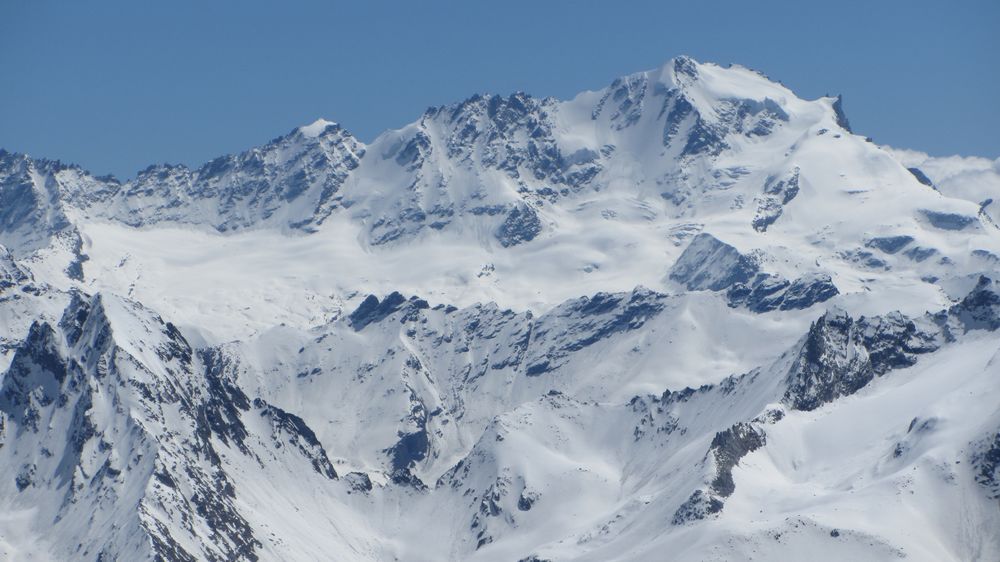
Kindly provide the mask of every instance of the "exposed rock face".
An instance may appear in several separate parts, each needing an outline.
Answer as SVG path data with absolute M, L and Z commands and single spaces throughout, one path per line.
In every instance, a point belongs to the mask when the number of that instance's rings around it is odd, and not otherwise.
M 348 176 L 358 165 L 365 152 L 365 146 L 336 124 L 328 123 L 314 131 L 299 128 L 262 146 L 237 155 L 219 157 L 193 171 L 184 166 L 158 165 L 142 170 L 135 179 L 125 184 L 110 203 L 107 212 L 116 219 L 132 226 L 141 227 L 163 222 L 192 222 L 205 223 L 220 231 L 238 230 L 262 224 L 308 230 L 323 222 L 340 203 L 339 189 Z
M 744 456 L 766 445 L 766 437 L 763 431 L 751 424 L 740 422 L 723 431 L 716 433 L 706 457 L 710 462 L 713 472 L 713 476 L 706 489 L 698 489 L 678 508 L 673 517 L 672 524 L 679 525 L 703 519 L 723 511 L 725 498 L 731 496 L 736 489 L 732 473 L 733 469 Z
M 382 301 L 380 302 L 375 295 L 369 295 L 355 311 L 350 315 L 349 319 L 352 326 L 356 330 L 361 330 L 369 324 L 380 321 L 398 310 L 406 302 L 404 297 L 399 292 L 393 292 Z
M 4 247 L 0 245 L 0 294 L 7 290 L 24 284 L 32 281 L 32 277 L 30 273 L 18 264 L 14 259 L 13 255 Z
M 834 104 L 833 105 L 833 110 L 835 111 L 837 124 L 843 129 L 848 132 L 852 132 L 849 122 L 843 107 L 843 101 L 842 96 L 838 95 Z
M 954 213 L 950 213 L 928 210 L 923 210 L 922 214 L 927 221 L 934 227 L 938 229 L 958 231 L 966 229 L 978 224 L 978 220 L 975 216 L 970 216 Z
M 269 404 L 258 397 L 253 402 L 254 407 L 259 410 L 259 415 L 271 425 L 271 439 L 280 447 L 282 443 L 293 446 L 301 456 L 308 460 L 317 473 L 329 479 L 337 479 L 337 474 L 328 457 L 326 452 L 314 433 L 301 418 L 282 409 Z
M 124 552 L 141 550 L 143 541 L 164 559 L 183 560 L 196 557 L 254 559 L 256 541 L 245 521 L 233 507 L 234 491 L 205 432 L 190 426 L 185 440 L 160 440 L 164 409 L 174 411 L 194 422 L 200 393 L 193 352 L 181 335 L 136 305 L 100 297 L 75 299 L 60 322 L 64 329 L 38 322 L 17 354 L 0 394 L 0 410 L 14 431 L 39 433 L 42 426 L 61 429 L 39 439 L 43 450 L 63 451 L 61 458 L 37 456 L 33 462 L 31 492 L 41 498 L 57 492 L 61 482 L 73 482 L 68 503 L 58 510 L 61 531 L 93 542 L 80 511 L 88 512 L 105 497 L 118 497 L 133 503 L 131 517 L 102 522 L 122 526 L 124 539 L 113 544 L 87 544 L 94 554 L 114 558 Z M 185 505 L 185 514 L 223 540 L 212 544 L 201 544 L 192 554 L 190 545 L 199 545 L 192 528 L 190 536 L 163 535 L 162 509 L 168 505 L 176 508 Z M 128 405 L 134 417 L 100 415 L 116 404 Z M 149 482 L 150 488 L 135 488 L 131 481 Z M 121 330 L 130 325 L 127 343 Z M 24 477 L 17 484 L 27 494 Z M 114 513 L 102 512 L 100 517 L 114 517 Z M 15 461 L 13 456 L 1 462 Z
M 670 279 L 682 284 L 689 290 L 709 290 L 716 291 L 723 290 L 737 283 L 746 283 L 758 271 L 758 265 L 750 258 L 743 255 L 734 247 L 721 241 L 707 233 L 701 233 L 694 237 L 688 246 L 671 269 L 669 275 Z
M 975 481 L 984 488 L 987 495 L 990 499 L 1000 500 L 1000 430 L 998 432 L 982 441 L 972 455 L 972 462 L 975 472 Z
M 784 294 L 779 308 L 783 310 L 806 309 L 817 303 L 823 302 L 837 295 L 839 291 L 828 274 L 822 273 L 816 273 L 795 279 Z
M 824 315 L 812 325 L 794 365 L 788 375 L 789 387 L 783 398 L 784 402 L 795 409 L 812 410 L 843 396 L 852 394 L 869 383 L 876 376 L 880 376 L 891 370 L 911 366 L 917 362 L 917 356 L 934 351 L 940 346 L 941 334 L 935 325 L 925 321 L 918 323 L 897 313 L 881 317 L 853 319 L 843 311 L 835 310 Z
M 764 193 L 757 198 L 757 213 L 753 220 L 752 225 L 757 232 L 765 232 L 781 215 L 785 206 L 793 200 L 800 190 L 799 179 L 800 169 L 796 168 L 786 177 L 781 179 L 774 177 L 768 177 L 764 187 Z
M 916 167 L 910 167 L 906 169 L 920 182 L 920 183 L 929 187 L 934 187 L 933 183 L 927 175 L 923 171 Z
M 679 525 L 705 519 L 714 514 L 721 512 L 724 506 L 724 502 L 720 499 L 701 489 L 694 491 L 690 497 L 681 505 L 675 513 L 672 520 L 672 524 Z
M 344 476 L 344 480 L 349 484 L 354 491 L 364 493 L 369 492 L 373 490 L 373 484 L 370 477 L 367 474 L 359 472 L 351 472 Z
M 424 489 L 425 485 L 414 473 L 420 463 L 427 458 L 431 451 L 431 441 L 428 434 L 428 412 L 423 402 L 411 388 L 410 395 L 411 409 L 403 421 L 405 429 L 397 432 L 399 439 L 394 445 L 384 451 L 389 459 L 392 481 L 398 484 L 414 486 L 419 489 Z
M 744 306 L 755 312 L 765 312 L 777 310 L 805 309 L 836 296 L 839 292 L 828 273 L 813 273 L 790 282 L 778 275 L 760 272 L 756 260 L 742 254 L 733 247 L 718 240 L 709 234 L 701 233 L 694 238 L 670 270 L 669 278 L 680 283 L 690 290 L 726 290 L 729 304 L 734 307 Z
M 638 288 L 630 294 L 622 293 L 615 294 L 603 293 L 569 302 L 540 319 L 531 332 L 532 349 L 527 352 L 527 367 L 524 373 L 528 376 L 538 376 L 555 369 L 569 355 L 619 333 L 639 329 L 646 321 L 660 312 L 663 308 L 664 295 L 642 288 Z
M 480 161 L 484 166 L 499 169 L 515 180 L 521 179 L 526 171 L 534 180 L 546 180 L 554 184 L 574 188 L 583 185 L 600 170 L 600 166 L 589 159 L 564 154 L 553 135 L 552 112 L 554 108 L 553 99 L 539 100 L 519 91 L 507 97 L 493 95 L 475 96 L 459 104 L 431 109 L 425 114 L 424 119 L 437 121 L 447 132 L 448 157 L 458 161 L 467 161 L 476 157 L 475 152 L 480 150 Z
M 642 115 L 642 106 L 649 89 L 649 84 L 644 75 L 632 75 L 616 79 L 608 88 L 591 114 L 591 119 L 596 120 L 605 113 L 618 131 L 634 125 L 639 121 Z
M 310 230 L 325 220 L 340 204 L 339 190 L 350 173 L 356 168 L 365 152 L 364 146 L 336 124 L 330 123 L 314 132 L 301 127 L 263 146 L 240 154 L 220 157 L 195 170 L 167 164 L 151 166 L 123 185 L 112 178 L 96 178 L 77 167 L 0 151 L 0 237 L 0 241 L 20 254 L 26 254 L 48 245 L 52 237 L 74 230 L 65 212 L 69 208 L 136 227 L 165 223 L 198 224 L 225 231 L 264 225 Z
M 888 254 L 894 254 L 910 244 L 914 241 L 913 236 L 903 235 L 889 236 L 872 238 L 866 242 L 866 247 L 874 248 Z
M 839 292 L 829 275 L 820 273 L 803 276 L 791 282 L 776 275 L 759 273 L 748 284 L 738 283 L 728 288 L 727 295 L 730 306 L 744 306 L 753 311 L 761 313 L 780 309 L 784 310 L 805 309 L 836 296 Z
M 777 103 L 767 97 L 763 100 L 749 99 L 727 99 L 722 101 L 712 116 L 699 110 L 698 105 L 685 91 L 686 85 L 699 80 L 699 71 L 693 60 L 681 56 L 673 62 L 672 75 L 675 87 L 665 92 L 654 92 L 663 96 L 660 114 L 666 114 L 663 136 L 664 147 L 678 149 L 681 158 L 692 158 L 700 156 L 716 156 L 729 147 L 725 139 L 732 135 L 742 135 L 748 137 L 767 135 L 787 121 L 790 117 Z
M 406 189 L 392 194 L 373 214 L 369 229 L 369 239 L 375 246 L 411 240 L 429 229 L 439 231 L 472 227 L 469 221 L 490 225 L 494 238 L 505 248 L 529 242 L 542 232 L 543 226 L 538 211 L 544 204 L 550 204 L 590 186 L 603 169 L 601 147 L 566 149 L 557 137 L 554 113 L 558 110 L 558 103 L 551 99 L 540 100 L 523 93 L 516 93 L 509 96 L 477 95 L 459 103 L 428 109 L 417 123 L 382 139 L 371 148 L 376 154 L 362 170 L 376 170 L 406 185 Z M 356 197 L 363 201 L 369 195 L 362 191 Z
M 94 199 L 105 197 L 117 189 L 117 182 L 96 180 L 76 167 L 45 160 L 35 160 L 23 155 L 0 150 L 0 243 L 17 258 L 24 258 L 34 252 L 50 245 L 55 240 L 75 233 L 75 229 L 66 214 L 64 199 L 77 197 L 81 205 L 89 204 Z
M 505 248 L 533 240 L 542 230 L 542 224 L 535 210 L 529 206 L 523 205 L 514 208 L 509 212 L 496 234 L 497 239 Z
M 292 456 L 328 479 L 337 476 L 312 430 L 298 417 L 257 398 L 251 402 L 232 379 L 234 365 L 217 352 L 207 351 L 199 357 L 176 328 L 133 302 L 99 295 L 92 298 L 76 293 L 58 325 L 38 321 L 17 353 L 0 389 L 0 416 L 6 438 L 35 433 L 39 447 L 31 451 L 0 446 L 0 464 L 21 466 L 10 482 L 20 493 L 32 495 L 54 510 L 58 532 L 78 537 L 84 549 L 99 557 L 115 559 L 130 551 L 161 560 L 256 560 L 260 544 L 244 515 L 239 511 L 235 487 L 219 446 L 262 463 L 268 447 L 291 446 Z M 121 528 L 121 540 L 106 544 L 88 531 L 96 515 L 102 524 Z M 123 510 L 92 511 L 110 498 L 122 503 Z M 255 434 L 253 415 L 262 419 L 266 432 Z M 67 502 L 50 502 L 48 497 L 65 493 L 69 483 Z M 201 532 L 209 532 L 210 542 L 200 540 Z
M 739 423 L 722 432 L 717 433 L 712 442 L 710 452 L 714 456 L 716 475 L 710 486 L 714 492 L 722 496 L 727 497 L 731 495 L 735 489 L 732 474 L 732 470 L 745 455 L 763 446 L 766 442 L 764 432 L 746 423 Z
M 958 303 L 949 310 L 950 315 L 958 319 L 966 331 L 976 329 L 995 330 L 1000 329 L 1000 283 L 985 276 L 981 276 L 973 290 Z

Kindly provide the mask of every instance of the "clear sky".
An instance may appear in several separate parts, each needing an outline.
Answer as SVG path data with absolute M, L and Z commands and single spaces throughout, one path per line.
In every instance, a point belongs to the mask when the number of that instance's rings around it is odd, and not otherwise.
M 113 173 L 124 180 L 154 161 L 197 165 L 216 156 L 256 146 L 321 116 L 339 122 L 364 141 L 415 120 L 426 107 L 460 100 L 476 92 L 509 93 L 520 89 L 534 95 L 567 98 L 582 90 L 601 88 L 619 75 L 655 67 L 679 53 L 722 64 L 735 62 L 761 71 L 808 98 L 841 92 L 853 129 L 880 142 L 940 154 L 1000 156 L 1000 0 L 684 1 L 384 1 L 173 0 L 169 2 L 125 0 L 0 0 L 0 148 L 81 164 L 95 173 Z

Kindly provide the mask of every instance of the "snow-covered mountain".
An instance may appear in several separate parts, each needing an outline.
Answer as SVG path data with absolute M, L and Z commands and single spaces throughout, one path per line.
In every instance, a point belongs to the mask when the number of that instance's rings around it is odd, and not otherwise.
M 428 110 L 415 122 L 364 144 L 335 123 L 319 120 L 261 146 L 199 167 L 153 165 L 127 181 L 93 176 L 78 167 L 0 151 L 0 475 L 0 558 L 18 560 L 631 560 L 842 559 L 989 560 L 1000 558 L 1000 237 L 999 164 L 983 159 L 941 158 L 875 145 L 851 131 L 840 98 L 803 99 L 754 71 L 678 59 L 567 100 L 485 95 Z

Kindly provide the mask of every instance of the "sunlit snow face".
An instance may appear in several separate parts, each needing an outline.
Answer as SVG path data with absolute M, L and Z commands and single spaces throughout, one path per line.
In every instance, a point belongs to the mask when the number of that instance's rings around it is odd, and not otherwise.
M 875 145 L 849 132 L 839 99 L 804 100 L 749 69 L 702 64 L 683 57 L 567 101 L 486 95 L 428 110 L 419 120 L 365 144 L 323 119 L 240 154 L 220 157 L 196 169 L 158 164 L 123 184 L 59 164 L 0 152 L 0 257 L 0 475 L 0 552 L 0 558 L 200 559 L 553 560 L 736 559 L 997 558 L 997 470 L 1000 423 L 995 412 L 1000 290 L 990 276 L 1000 270 L 997 160 L 937 157 Z

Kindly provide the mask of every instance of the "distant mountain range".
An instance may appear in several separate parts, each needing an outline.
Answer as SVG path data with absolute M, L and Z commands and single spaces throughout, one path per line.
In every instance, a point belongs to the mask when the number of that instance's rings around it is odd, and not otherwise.
M 935 156 L 878 145 L 851 131 L 840 97 L 807 101 L 755 71 L 677 57 L 658 69 L 633 74 L 569 100 L 483 94 L 426 111 L 417 121 L 365 144 L 335 123 L 321 119 L 257 148 L 199 166 L 152 165 L 128 181 L 94 176 L 79 167 L 0 150 L 0 560 L 355 560 L 556 561 L 573 560 L 997 560 L 1000 548 L 1000 201 L 1000 160 Z

